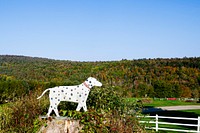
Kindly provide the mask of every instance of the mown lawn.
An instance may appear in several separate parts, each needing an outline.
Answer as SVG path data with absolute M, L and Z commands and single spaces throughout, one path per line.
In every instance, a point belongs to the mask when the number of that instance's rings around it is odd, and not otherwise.
M 171 106 L 186 105 L 200 105 L 200 103 L 192 102 L 188 102 L 176 100 L 161 100 L 163 101 L 157 100 L 153 100 L 153 102 L 151 103 L 144 103 L 144 106 L 158 107 L 165 106 Z
M 178 112 L 187 113 L 192 113 L 198 116 L 200 116 L 200 110 L 198 109 L 194 110 L 182 110 Z
M 159 100 L 155 100 L 152 98 L 128 98 L 124 99 L 128 102 L 131 102 L 138 101 L 142 102 L 143 106 L 146 107 L 156 107 L 171 106 L 186 105 L 200 105 L 200 103 L 194 102 L 188 102 L 177 100 L 169 100 L 163 99 Z

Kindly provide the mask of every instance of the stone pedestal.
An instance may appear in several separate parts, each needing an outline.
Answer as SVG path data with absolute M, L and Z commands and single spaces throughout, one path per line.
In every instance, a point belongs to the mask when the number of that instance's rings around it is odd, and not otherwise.
M 49 119 L 46 126 L 43 126 L 38 133 L 78 133 L 82 128 L 82 126 L 80 125 L 78 120 L 74 120 L 67 117 L 57 117 L 53 118 L 46 118 L 48 119 Z M 41 118 L 45 118 L 46 117 L 39 117 Z

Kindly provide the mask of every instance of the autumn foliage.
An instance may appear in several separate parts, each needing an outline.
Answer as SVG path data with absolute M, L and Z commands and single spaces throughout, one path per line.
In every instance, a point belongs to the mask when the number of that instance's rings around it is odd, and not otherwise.
M 55 60 L 43 58 L 37 58 L 22 56 L 18 56 L 0 55 L 0 102 L 6 102 L 4 101 L 14 100 L 29 93 L 30 91 L 39 89 L 43 90 L 50 87 L 58 85 L 72 85 L 82 83 L 87 77 L 91 76 L 95 77 L 102 82 L 105 87 L 115 86 L 117 92 L 119 92 L 121 96 L 126 97 L 198 97 L 200 88 L 200 58 L 191 58 L 153 59 L 125 60 L 118 61 L 88 62 L 82 62 L 59 60 Z

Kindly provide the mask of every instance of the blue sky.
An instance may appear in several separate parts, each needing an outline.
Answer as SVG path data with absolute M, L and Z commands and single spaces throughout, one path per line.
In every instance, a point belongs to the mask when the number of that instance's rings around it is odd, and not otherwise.
M 0 54 L 33 56 L 34 57 L 41 57 L 55 59 L 79 61 L 105 61 L 127 59 L 156 58 L 165 58 L 200 57 L 200 0 L 0 0 Z

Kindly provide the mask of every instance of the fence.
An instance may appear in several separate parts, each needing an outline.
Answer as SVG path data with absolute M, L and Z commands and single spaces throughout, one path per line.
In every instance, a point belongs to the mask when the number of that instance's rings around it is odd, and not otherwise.
M 200 133 L 200 117 L 196 118 L 192 118 L 180 117 L 171 117 L 161 116 L 155 115 L 157 116 L 144 116 L 144 119 L 139 121 L 141 122 L 139 123 L 143 123 L 147 125 L 151 124 L 151 128 L 150 126 L 146 127 L 148 126 L 144 127 L 147 129 L 153 129 L 157 131 L 161 130 L 168 131 L 185 132 L 189 132 Z M 192 128 L 196 127 L 196 130 L 192 130 L 180 129 L 164 128 L 160 126 L 163 125 L 161 126 L 166 125 L 174 125 L 186 127 L 194 127 Z M 185 120 L 194 121 L 193 123 L 195 122 L 196 124 L 189 124 L 181 123 L 169 122 L 165 122 L 163 121 L 164 119 L 178 121 Z M 145 120 L 145 118 L 150 118 L 150 120 Z

